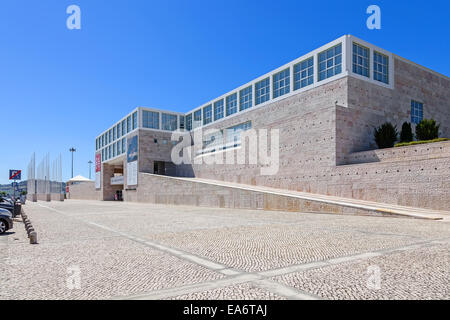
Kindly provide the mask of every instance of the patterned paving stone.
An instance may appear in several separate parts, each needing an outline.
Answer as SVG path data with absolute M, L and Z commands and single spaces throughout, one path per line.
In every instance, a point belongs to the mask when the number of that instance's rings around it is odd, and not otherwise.
M 325 299 L 381 299 L 385 300 L 390 299 L 450 299 L 450 245 L 438 245 L 432 247 L 422 248 L 405 252 L 391 254 L 366 260 L 331 266 L 274 277 L 273 280 L 319 296 Z M 376 277 L 379 269 L 379 283 Z
M 172 297 L 167 300 L 285 300 L 285 298 L 266 290 L 260 288 L 251 283 L 245 283 L 237 285 L 228 286 L 211 290 L 208 290 Z

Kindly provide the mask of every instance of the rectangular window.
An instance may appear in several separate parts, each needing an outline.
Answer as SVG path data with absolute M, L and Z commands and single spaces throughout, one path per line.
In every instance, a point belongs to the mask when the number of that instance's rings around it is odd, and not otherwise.
M 181 116 L 180 114 L 179 119 L 179 129 L 185 129 L 185 116 Z
M 177 128 L 177 116 L 172 114 L 170 114 L 162 113 L 162 130 L 173 131 L 175 131 Z
M 212 122 L 212 105 L 209 105 L 203 108 L 203 125 L 204 125 L 208 124 Z
M 113 156 L 111 157 L 115 157 L 116 155 L 116 143 L 114 143 L 113 146 Z
M 112 152 L 111 145 L 109 145 L 108 148 L 108 158 L 109 160 L 112 156 Z
M 237 93 L 234 93 L 226 97 L 226 116 L 228 116 L 237 112 Z
M 133 130 L 137 128 L 137 124 L 138 118 L 137 112 L 134 112 L 132 115 L 132 128 Z
M 122 122 L 122 135 L 125 135 L 126 133 L 126 122 L 124 119 Z
M 334 76 L 342 72 L 342 44 L 333 47 L 323 52 L 319 53 L 319 81 L 321 81 Z
M 106 160 L 104 158 L 104 149 L 101 150 L 101 155 L 102 161 Z
M 103 134 L 101 138 L 102 142 L 101 141 L 101 146 L 104 147 L 105 143 L 105 135 Z
M 116 139 L 116 127 L 114 127 L 113 130 L 113 141 L 117 140 Z
M 411 103 L 411 122 L 416 124 L 421 123 L 419 122 L 423 120 L 423 103 L 412 100 Z
M 189 131 L 193 130 L 192 129 L 192 114 L 190 114 L 186 116 L 186 129 Z
M 354 43 L 353 44 L 353 73 L 355 73 L 364 76 L 369 77 L 369 49 L 358 44 Z
M 145 111 L 145 109 L 142 113 L 142 117 L 143 125 L 144 128 L 159 129 L 159 113 L 157 112 L 149 111 Z
M 128 116 L 127 119 L 127 133 L 128 133 L 132 130 L 131 127 L 131 116 Z
M 310 85 L 313 84 L 314 80 L 314 58 L 312 57 L 299 63 L 295 65 L 294 66 L 294 90 L 296 90 Z
M 95 144 L 95 149 L 97 152 L 98 148 L 98 140 L 96 137 Z
M 374 51 L 374 62 L 373 66 L 374 70 L 374 80 L 389 84 L 389 57 L 378 52 Z
M 109 138 L 108 143 L 111 143 L 112 141 L 112 129 L 110 129 L 108 134 Z
M 276 98 L 290 92 L 290 69 L 288 68 L 274 75 L 273 76 L 273 97 Z
M 270 80 L 271 79 L 267 78 L 265 79 L 260 81 L 255 84 L 255 105 L 257 105 L 265 102 L 269 100 L 270 98 Z
M 250 86 L 241 90 L 240 91 L 240 111 L 247 109 L 252 107 L 252 86 Z
M 202 110 L 200 109 L 194 112 L 194 117 L 193 128 L 196 128 L 201 127 L 202 114 Z
M 116 142 L 117 155 L 120 155 L 121 153 L 121 142 L 119 141 Z
M 122 134 L 121 133 L 121 129 L 120 131 L 121 127 L 119 123 L 116 127 L 117 127 L 116 132 L 117 130 L 117 138 L 119 139 L 120 138 Z
M 224 100 L 222 99 L 220 100 L 215 102 L 214 105 L 214 119 L 215 121 L 220 119 L 224 117 Z
M 122 148 L 122 153 L 125 153 L 126 151 L 126 138 L 123 138 L 122 141 L 122 146 L 121 150 Z

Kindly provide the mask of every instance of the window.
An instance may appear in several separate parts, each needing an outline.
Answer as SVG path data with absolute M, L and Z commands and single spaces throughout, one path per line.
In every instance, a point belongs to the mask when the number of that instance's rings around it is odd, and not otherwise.
M 127 132 L 128 134 L 131 130 L 131 116 L 128 116 L 127 119 Z
M 113 157 L 117 156 L 116 155 L 116 145 L 114 142 L 113 147 Z
M 411 103 L 411 122 L 416 124 L 421 123 L 419 122 L 423 120 L 423 103 L 412 100 Z
M 319 81 L 321 81 L 341 73 L 342 69 L 342 44 L 333 47 L 323 52 L 319 53 Z
M 126 138 L 123 138 L 122 141 L 122 147 L 121 150 L 122 148 L 122 153 L 126 152 Z
M 389 60 L 388 56 L 382 54 L 375 51 L 374 52 L 374 80 L 376 80 L 384 83 L 389 84 L 389 70 L 388 72 L 389 64 Z
M 273 76 L 273 97 L 276 98 L 290 92 L 290 69 L 288 68 L 274 75 Z
M 205 125 L 212 122 L 212 105 L 209 105 L 203 108 L 203 125 Z
M 364 76 L 369 77 L 369 49 L 365 47 L 359 45 L 355 43 L 353 43 L 353 73 L 355 73 Z
M 122 122 L 122 135 L 125 135 L 126 133 L 126 123 L 124 119 Z
M 112 142 L 112 129 L 110 129 L 108 135 L 109 136 L 108 140 L 109 138 L 108 143 L 110 143 Z
M 224 117 L 224 100 L 222 99 L 220 100 L 215 102 L 214 105 L 214 119 L 215 121 L 220 119 Z
M 117 140 L 116 139 L 116 127 L 114 127 L 113 130 L 113 141 Z
M 314 79 L 313 75 L 314 73 L 313 68 L 314 70 L 314 58 L 312 57 L 295 65 L 294 66 L 294 90 L 296 90 L 307 86 L 313 84 Z
M 118 140 L 121 136 L 121 129 L 120 131 L 121 127 L 119 123 L 116 127 L 117 135 Z
M 170 114 L 162 113 L 162 130 L 175 131 L 177 128 L 177 116 L 175 115 Z
M 196 128 L 201 126 L 202 114 L 202 110 L 200 109 L 194 112 L 194 119 L 193 128 Z
M 101 150 L 101 156 L 103 162 L 105 160 L 104 153 L 104 149 Z
M 252 86 L 250 86 L 241 90 L 240 91 L 240 111 L 247 109 L 252 107 Z
M 108 149 L 108 158 L 109 160 L 112 156 L 111 144 L 110 146 L 109 144 Z
M 186 128 L 188 131 L 192 130 L 192 114 L 190 114 L 186 116 Z
M 257 105 L 265 102 L 269 100 L 270 98 L 270 80 L 271 79 L 267 78 L 265 79 L 260 81 L 255 84 L 255 96 L 256 100 L 255 101 L 255 105 Z
M 179 128 L 181 129 L 185 129 L 185 116 L 181 116 L 180 114 L 179 119 Z
M 134 112 L 132 115 L 132 128 L 133 130 L 137 128 L 137 112 Z
M 142 115 L 143 127 L 146 128 L 159 129 L 159 112 L 147 111 L 143 110 Z
M 248 122 L 237 125 L 226 129 L 226 141 L 228 146 L 235 147 L 241 144 L 241 139 L 240 141 L 241 132 L 251 129 L 251 123 L 249 120 Z
M 105 143 L 105 135 L 102 135 L 101 140 L 102 138 L 101 146 L 104 147 Z
M 120 141 L 117 141 L 116 143 L 117 155 L 120 155 L 121 153 L 121 147 L 120 149 L 121 145 Z
M 227 97 L 226 98 L 226 116 L 228 116 L 237 112 L 237 93 L 234 93 Z
M 98 140 L 96 137 L 95 144 L 95 149 L 97 152 L 98 148 Z

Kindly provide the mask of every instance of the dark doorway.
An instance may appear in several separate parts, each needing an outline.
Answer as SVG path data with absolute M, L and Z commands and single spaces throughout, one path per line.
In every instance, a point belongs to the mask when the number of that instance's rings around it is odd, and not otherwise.
M 165 162 L 161 161 L 155 161 L 154 164 L 154 174 L 163 175 L 165 175 Z

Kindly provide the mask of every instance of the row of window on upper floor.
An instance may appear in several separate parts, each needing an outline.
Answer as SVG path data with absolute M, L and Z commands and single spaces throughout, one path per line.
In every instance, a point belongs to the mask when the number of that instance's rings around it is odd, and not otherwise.
M 110 145 L 105 147 L 101 150 L 101 160 L 102 162 L 108 160 L 125 153 L 126 151 L 126 138 L 122 138 Z
M 208 124 L 249 108 L 253 107 L 253 96 L 255 106 L 289 93 L 291 89 L 291 68 L 289 67 L 272 75 L 272 89 L 270 76 L 215 102 L 193 112 L 186 116 L 186 129 L 191 130 L 199 126 Z M 318 81 L 322 81 L 342 73 L 342 43 L 318 53 Z M 310 57 L 298 63 L 293 66 L 293 91 L 310 86 L 314 83 L 314 57 Z M 369 49 L 354 43 L 353 46 L 353 72 L 365 76 L 369 77 Z M 389 82 L 389 57 L 374 50 L 373 79 L 388 84 Z
M 125 119 L 96 139 L 96 151 L 119 139 L 123 136 L 127 134 L 138 127 L 138 112 L 136 111 Z

